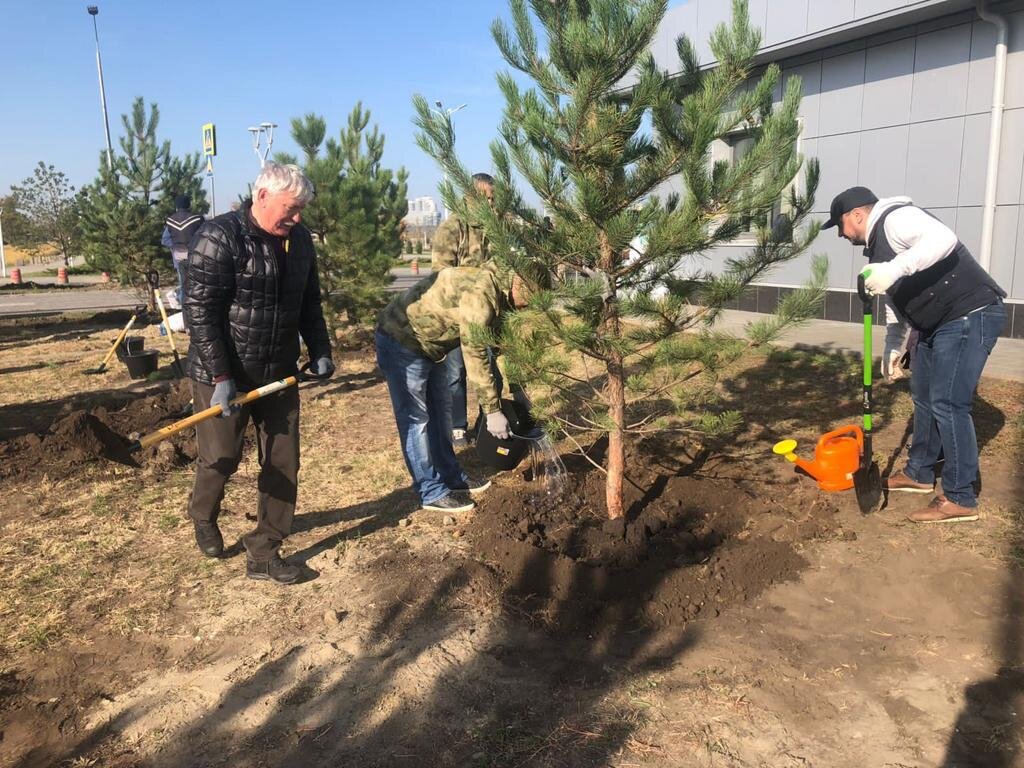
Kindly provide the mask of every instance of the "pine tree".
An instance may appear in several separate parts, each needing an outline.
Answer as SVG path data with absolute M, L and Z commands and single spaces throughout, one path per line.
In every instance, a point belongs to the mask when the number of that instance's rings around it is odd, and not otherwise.
M 446 205 L 484 223 L 495 257 L 536 282 L 545 273 L 553 277 L 553 288 L 535 292 L 527 309 L 510 315 L 499 339 L 510 379 L 534 388 L 536 411 L 571 439 L 593 431 L 607 435 L 606 504 L 609 517 L 622 517 L 626 438 L 668 428 L 723 434 L 738 427 L 739 414 L 701 412 L 710 387 L 692 388 L 696 381 L 710 381 L 748 345 L 768 342 L 785 326 L 811 316 L 822 300 L 827 264 L 816 259 L 807 289 L 785 297 L 774 316 L 750 325 L 742 342 L 712 330 L 715 317 L 753 281 L 803 252 L 818 234 L 818 224 L 807 222 L 819 173 L 815 162 L 807 162 L 803 194 L 795 183 L 804 160 L 796 151 L 801 82 L 790 77 L 777 106 L 772 101 L 780 70 L 772 64 L 756 77 L 753 62 L 761 37 L 749 24 L 746 0 L 734 0 L 732 24 L 717 26 L 709 42 L 718 64 L 702 71 L 691 42 L 682 36 L 677 43 L 681 74 L 672 78 L 658 69 L 648 49 L 667 8 L 663 0 L 529 0 L 511 0 L 512 29 L 496 20 L 491 32 L 505 60 L 535 83 L 524 91 L 508 71 L 497 76 L 506 104 L 499 138 L 491 146 L 496 175 L 494 210 L 474 191 L 469 174 L 455 154 L 450 120 L 431 111 L 424 98 L 414 96 L 419 145 L 437 160 L 450 180 L 441 186 Z M 753 228 L 756 243 L 747 254 L 708 270 L 701 255 Z M 747 153 L 739 160 L 709 162 L 713 145 L 725 146 L 740 132 L 749 139 Z M 513 179 L 513 170 L 530 185 L 544 206 L 543 215 L 525 205 Z M 660 196 L 666 181 L 678 181 L 684 192 Z M 787 212 L 768 221 L 781 199 Z
M 174 196 L 184 193 L 191 197 L 193 211 L 204 213 L 209 209 L 200 179 L 201 161 L 198 152 L 179 158 L 171 154 L 170 141 L 158 142 L 159 109 L 152 103 L 147 114 L 143 97 L 138 97 L 133 103 L 130 115 L 121 115 L 124 134 L 119 141 L 121 152 L 115 156 L 112 170 L 108 168 L 105 155 L 101 156 L 98 178 L 79 194 L 79 209 L 84 251 L 90 264 L 116 274 L 123 283 L 134 285 L 152 306 L 152 298 L 146 275 L 168 265 L 167 252 L 160 243 L 166 217 L 174 210 Z
M 303 220 L 317 238 L 321 288 L 332 319 L 343 312 L 351 323 L 366 321 L 384 304 L 393 259 L 401 253 L 401 221 L 407 211 L 407 174 L 403 167 L 394 172 L 381 166 L 385 139 L 376 126 L 367 133 L 371 113 L 357 103 L 338 139 L 326 139 L 326 121 L 313 113 L 292 120 L 292 136 L 304 153 L 304 171 L 314 184 L 317 191 L 316 197 L 303 212 Z M 291 157 L 280 155 L 282 161 L 295 161 Z

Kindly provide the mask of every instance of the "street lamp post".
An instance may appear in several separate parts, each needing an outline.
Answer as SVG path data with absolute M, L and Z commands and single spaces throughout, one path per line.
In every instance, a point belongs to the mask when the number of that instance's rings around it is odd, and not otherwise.
M 96 45 L 96 58 L 99 82 L 101 105 L 103 115 L 108 165 L 109 170 L 113 170 L 112 148 L 110 134 L 109 123 L 106 104 L 104 81 L 98 36 L 98 28 L 96 18 L 99 12 L 98 7 L 91 5 L 87 7 L 87 12 L 92 16 L 94 27 L 94 34 Z
M 435 103 L 436 107 L 430 110 L 442 116 L 446 117 L 450 120 L 452 115 L 468 105 L 464 103 L 452 108 L 445 109 L 441 101 L 436 99 Z M 442 197 L 442 221 L 447 220 L 449 212 Z M 444 172 L 444 179 L 447 183 L 448 178 L 447 171 Z M 454 127 L 452 130 L 452 140 L 454 144 Z
M 272 146 L 274 130 L 278 125 L 271 122 L 263 122 L 256 126 L 251 126 L 247 129 L 251 135 L 254 150 L 260 161 L 261 169 L 265 164 L 268 157 Z M 266 135 L 266 143 L 265 147 L 261 147 L 263 135 Z

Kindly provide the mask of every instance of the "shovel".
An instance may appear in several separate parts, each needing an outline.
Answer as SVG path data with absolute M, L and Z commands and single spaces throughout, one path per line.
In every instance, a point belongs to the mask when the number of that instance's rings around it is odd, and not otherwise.
M 127 323 L 116 338 L 113 344 L 101 363 L 97 368 L 88 369 L 82 372 L 91 375 L 100 374 L 104 372 L 108 363 L 118 347 L 121 343 L 134 324 L 137 316 L 132 314 Z
M 173 332 L 170 327 L 167 314 L 159 293 L 158 289 L 154 286 L 153 291 L 156 303 L 158 307 L 172 352 L 174 360 L 173 368 L 174 374 L 177 378 L 181 378 L 184 374 L 183 369 L 173 336 Z
M 881 507 L 883 499 L 880 471 L 877 462 L 873 460 L 872 439 L 872 369 L 873 365 L 872 344 L 872 298 L 867 292 L 865 285 L 865 273 L 858 275 L 858 293 L 863 305 L 864 339 L 863 362 L 863 451 L 860 464 L 853 477 L 855 492 L 860 510 L 864 515 L 878 511 Z M 870 269 L 865 272 L 870 275 Z
M 208 419 L 220 416 L 222 412 L 220 405 L 215 405 L 141 437 L 131 441 L 128 447 L 130 452 L 136 452 L 156 444 L 173 435 Z M 290 376 L 242 394 L 231 400 L 229 404 L 243 406 L 265 396 L 282 390 L 297 384 L 296 376 Z

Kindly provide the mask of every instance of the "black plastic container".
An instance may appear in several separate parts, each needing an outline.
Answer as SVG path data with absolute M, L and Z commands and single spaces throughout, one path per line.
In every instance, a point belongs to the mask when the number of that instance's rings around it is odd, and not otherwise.
M 505 440 L 500 440 L 489 433 L 486 427 L 486 416 L 482 413 L 477 423 L 476 452 L 479 459 L 486 464 L 502 471 L 514 469 L 526 455 L 530 446 L 530 440 L 513 437 Z M 513 435 L 526 435 L 534 429 L 535 425 L 526 407 L 513 400 L 501 400 L 500 406 L 509 423 Z
M 145 338 L 142 336 L 127 336 L 118 347 L 116 354 L 119 359 L 124 360 L 125 357 L 132 355 L 138 355 L 144 351 Z
M 122 359 L 126 366 L 132 379 L 143 379 L 148 377 L 152 373 L 157 370 L 159 353 L 158 350 L 150 349 L 149 350 L 143 349 L 137 354 L 125 354 Z

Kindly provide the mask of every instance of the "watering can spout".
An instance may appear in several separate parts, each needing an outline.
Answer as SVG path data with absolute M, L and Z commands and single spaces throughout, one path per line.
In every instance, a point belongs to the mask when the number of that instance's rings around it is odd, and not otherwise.
M 773 447 L 773 452 L 781 456 L 804 471 L 816 480 L 820 481 L 822 479 L 819 475 L 813 462 L 809 462 L 801 458 L 794 453 L 797 445 L 796 440 L 788 439 L 776 443 Z

